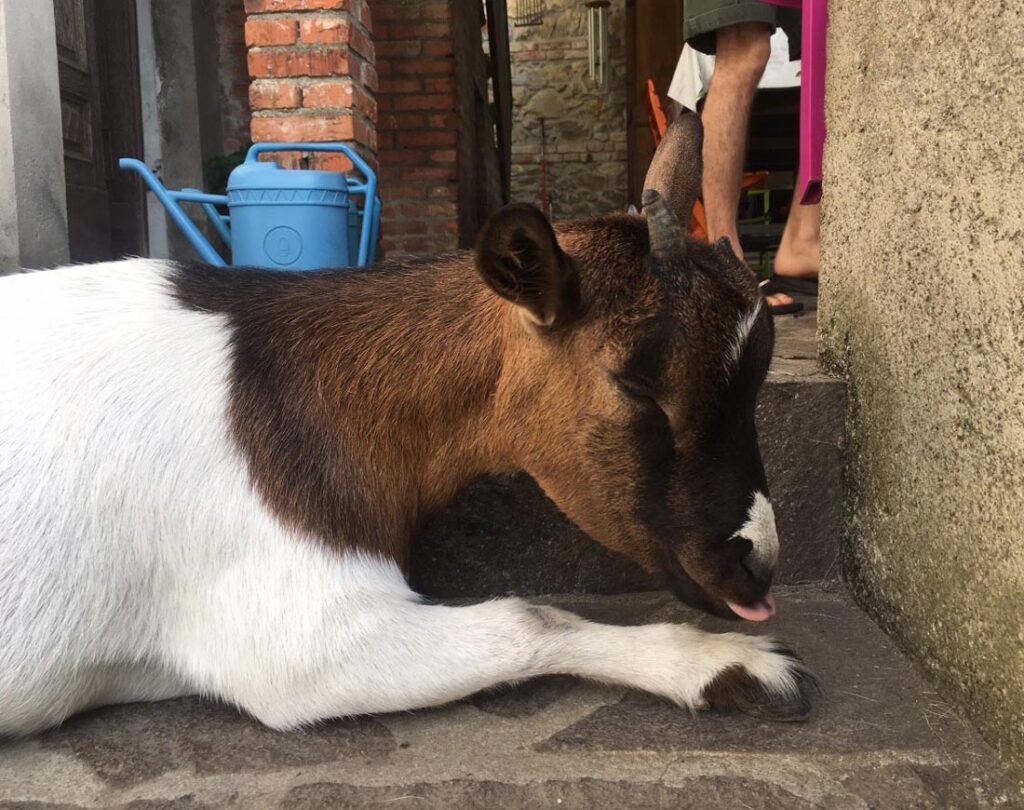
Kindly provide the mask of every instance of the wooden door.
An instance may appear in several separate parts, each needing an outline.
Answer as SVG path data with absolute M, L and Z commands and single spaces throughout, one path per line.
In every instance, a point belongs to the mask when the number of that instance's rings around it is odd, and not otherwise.
M 100 261 L 143 252 L 145 228 L 144 200 L 138 187 L 119 174 L 117 157 L 141 154 L 141 128 L 134 4 L 123 0 L 53 0 L 55 7 L 71 259 L 77 262 Z
M 628 111 L 629 185 L 630 201 L 639 206 L 643 181 L 655 150 L 648 120 L 648 111 L 645 99 L 646 82 L 652 78 L 664 103 L 667 99 L 667 91 L 683 46 L 683 0 L 627 0 L 627 78 L 629 98 Z

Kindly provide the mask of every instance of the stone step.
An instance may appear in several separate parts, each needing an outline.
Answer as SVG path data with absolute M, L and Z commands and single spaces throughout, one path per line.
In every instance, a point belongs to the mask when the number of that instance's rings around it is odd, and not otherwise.
M 747 625 L 750 632 L 769 632 L 797 650 L 820 679 L 824 696 L 806 724 L 774 724 L 734 715 L 691 714 L 661 700 L 626 690 L 558 676 L 494 691 L 437 709 L 333 722 L 299 733 L 273 733 L 229 708 L 193 699 L 104 709 L 72 719 L 62 728 L 28 740 L 0 742 L 0 810 L 62 808 L 247 808 L 387 807 L 392 810 L 647 808 L 778 810 L 808 808 L 979 808 L 1024 806 L 1022 791 L 984 743 L 839 587 L 779 589 L 780 615 L 766 627 Z M 654 621 L 694 621 L 709 630 L 736 630 L 738 626 L 694 614 L 663 593 L 617 596 L 576 596 L 547 600 L 597 620 L 625 624 Z
M 487 477 L 475 482 L 427 525 L 413 548 L 410 577 L 414 587 L 426 594 L 449 597 L 551 593 L 618 593 L 656 589 L 663 584 L 624 559 L 605 550 L 567 520 L 526 474 L 505 478 Z M 758 424 L 764 460 L 782 544 L 778 583 L 792 584 L 831 581 L 838 578 L 839 543 L 842 533 L 842 474 L 846 395 L 845 383 L 820 372 L 816 352 L 816 323 L 813 316 L 776 318 L 776 356 L 758 404 Z

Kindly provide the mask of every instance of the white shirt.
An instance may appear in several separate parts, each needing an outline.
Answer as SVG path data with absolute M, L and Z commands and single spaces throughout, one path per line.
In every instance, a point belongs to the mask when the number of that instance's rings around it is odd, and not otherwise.
M 696 111 L 698 102 L 706 94 L 714 68 L 715 58 L 695 50 L 686 43 L 682 51 L 668 92 L 668 96 L 690 110 Z M 789 59 L 789 38 L 780 26 L 771 37 L 771 54 L 758 88 L 779 88 L 799 86 L 801 61 Z

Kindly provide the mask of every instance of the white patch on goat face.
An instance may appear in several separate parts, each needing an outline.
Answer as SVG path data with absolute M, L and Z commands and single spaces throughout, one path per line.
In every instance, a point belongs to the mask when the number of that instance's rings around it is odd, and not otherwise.
M 726 363 L 726 371 L 729 372 L 737 366 L 752 329 L 761 311 L 763 301 L 759 298 L 752 309 L 742 317 L 737 324 L 734 339 Z
M 768 572 L 772 571 L 777 564 L 779 544 L 774 513 L 770 500 L 761 492 L 754 492 L 753 502 L 749 509 L 747 520 L 732 537 L 745 537 L 753 543 L 752 555 L 757 564 Z

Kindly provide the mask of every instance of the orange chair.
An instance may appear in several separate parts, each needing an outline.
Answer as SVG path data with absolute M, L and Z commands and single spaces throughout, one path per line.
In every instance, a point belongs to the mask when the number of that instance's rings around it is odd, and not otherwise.
M 667 119 L 653 80 L 649 79 L 646 85 L 646 100 L 648 108 L 651 131 L 656 146 L 660 143 L 667 129 Z M 693 208 L 689 225 L 689 233 L 693 238 L 708 241 L 708 232 L 706 215 L 702 200 L 699 196 Z M 764 183 L 769 174 L 767 171 L 745 172 L 742 178 L 741 187 L 743 191 L 755 188 Z

